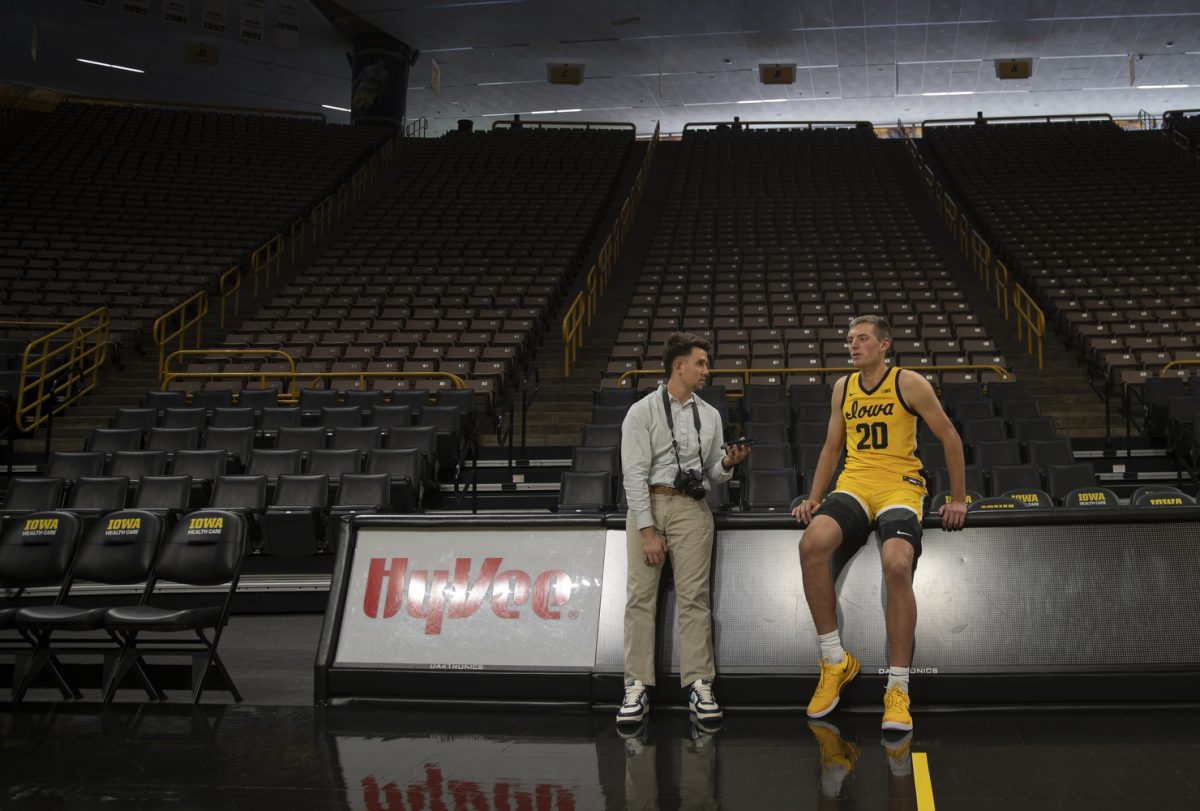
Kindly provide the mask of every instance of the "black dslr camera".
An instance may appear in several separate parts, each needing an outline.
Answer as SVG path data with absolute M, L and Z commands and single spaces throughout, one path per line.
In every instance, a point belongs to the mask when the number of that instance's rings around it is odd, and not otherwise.
M 704 500 L 707 494 L 705 489 L 701 472 L 694 469 L 683 470 L 679 469 L 674 482 L 674 487 L 681 491 L 694 500 Z

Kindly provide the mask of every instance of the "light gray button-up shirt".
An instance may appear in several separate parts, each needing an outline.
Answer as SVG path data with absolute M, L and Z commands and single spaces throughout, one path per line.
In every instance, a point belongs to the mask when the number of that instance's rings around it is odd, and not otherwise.
M 672 435 L 667 425 L 662 396 L 665 385 L 661 384 L 654 392 L 642 398 L 631 407 L 623 422 L 621 454 L 624 482 L 629 509 L 635 516 L 639 530 L 654 525 L 650 507 L 649 485 L 673 486 L 679 469 L 672 446 Z M 696 395 L 681 403 L 668 395 L 675 436 L 679 446 L 679 459 L 684 470 L 700 468 L 698 449 L 702 449 L 706 485 L 729 481 L 733 473 L 724 469 L 723 431 L 719 411 Z M 691 412 L 693 402 L 700 416 L 700 436 L 696 435 L 695 422 Z

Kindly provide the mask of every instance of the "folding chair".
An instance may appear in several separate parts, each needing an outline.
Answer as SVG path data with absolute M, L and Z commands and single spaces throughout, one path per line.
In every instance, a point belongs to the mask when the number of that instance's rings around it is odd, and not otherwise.
M 228 618 L 231 601 L 236 590 L 244 557 L 247 531 L 246 521 L 235 513 L 219 510 L 202 510 L 193 513 L 177 524 L 168 536 L 138 604 L 107 609 L 104 626 L 115 633 L 122 642 L 117 661 L 104 687 L 103 702 L 111 703 L 126 674 L 142 656 L 184 655 L 192 657 L 191 696 L 193 704 L 198 704 L 209 676 L 218 675 L 237 702 L 243 699 L 216 651 Z M 189 608 L 167 608 L 152 604 L 162 582 L 209 587 L 225 584 L 226 588 L 217 593 L 206 591 L 204 595 L 216 598 L 211 605 Z M 196 640 L 142 639 L 143 635 L 152 635 L 187 632 L 195 634 Z
M 20 702 L 38 674 L 52 662 L 57 654 L 100 652 L 115 656 L 118 648 L 102 644 L 108 640 L 65 640 L 56 645 L 51 642 L 54 631 L 99 631 L 104 627 L 107 608 L 70 604 L 72 586 L 79 580 L 107 585 L 127 585 L 144 583 L 150 575 L 162 535 L 163 519 L 154 513 L 136 510 L 121 510 L 110 514 L 93 526 L 81 544 L 60 592 L 60 598 L 52 605 L 31 606 L 17 610 L 13 624 L 20 631 L 27 633 L 35 642 L 28 666 L 14 682 L 13 701 Z M 145 672 L 143 663 L 135 661 L 132 665 L 151 699 L 164 697 L 151 683 Z

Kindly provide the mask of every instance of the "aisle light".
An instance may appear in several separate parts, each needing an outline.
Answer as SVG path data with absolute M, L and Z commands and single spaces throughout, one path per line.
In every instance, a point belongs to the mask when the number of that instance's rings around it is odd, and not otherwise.
M 327 104 L 322 104 L 321 107 L 324 108 L 348 113 L 353 111 L 351 109 Z

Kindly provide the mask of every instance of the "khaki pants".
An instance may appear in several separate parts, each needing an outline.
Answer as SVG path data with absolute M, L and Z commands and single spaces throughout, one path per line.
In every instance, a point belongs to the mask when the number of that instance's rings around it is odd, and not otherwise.
M 683 496 L 651 494 L 651 509 L 656 527 L 665 539 L 673 570 L 679 622 L 681 684 L 686 687 L 699 678 L 710 680 L 715 677 L 710 600 L 710 576 L 714 523 L 708 503 Z M 655 624 L 658 593 L 662 567 L 647 566 L 642 555 L 642 538 L 632 511 L 627 517 L 628 574 L 624 629 L 625 681 L 637 679 L 648 685 L 655 684 Z

